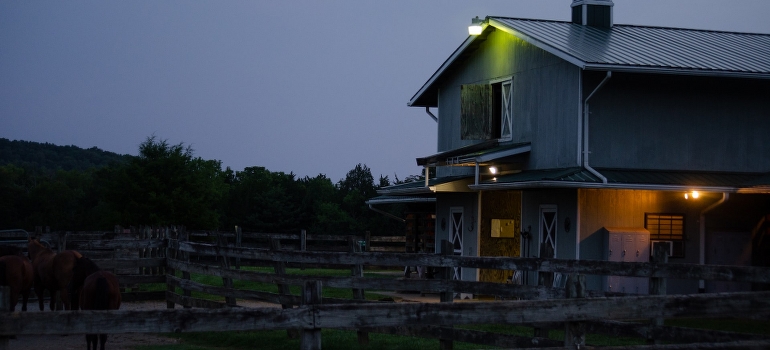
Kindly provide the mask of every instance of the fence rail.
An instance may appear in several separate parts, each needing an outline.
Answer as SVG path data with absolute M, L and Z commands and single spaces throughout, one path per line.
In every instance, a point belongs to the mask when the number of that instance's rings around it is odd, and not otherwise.
M 703 347 L 708 342 L 717 342 L 720 348 L 770 347 L 770 337 L 662 326 L 662 319 L 678 317 L 742 317 L 748 315 L 767 320 L 770 316 L 770 292 L 755 292 L 666 296 L 665 279 L 686 279 L 770 283 L 770 268 L 666 263 L 666 259 L 643 263 L 527 258 L 485 257 L 466 257 L 443 254 L 400 253 L 371 251 L 377 240 L 400 243 L 396 240 L 357 236 L 263 234 L 199 232 L 147 229 L 137 233 L 48 234 L 53 243 L 105 255 L 98 262 L 103 268 L 128 271 L 119 275 L 122 284 L 165 283 L 166 290 L 158 294 L 168 302 L 169 310 L 143 311 L 92 311 L 0 314 L 0 337 L 31 334 L 118 333 L 281 329 L 302 331 L 302 349 L 320 349 L 320 329 L 358 330 L 359 341 L 366 344 L 369 332 L 408 335 L 439 339 L 442 348 L 451 348 L 452 341 L 465 341 L 483 345 L 507 347 L 552 347 L 585 345 L 585 333 L 633 336 L 656 341 L 688 342 L 665 346 L 678 349 Z M 544 286 L 451 280 L 450 270 L 457 267 L 561 273 L 567 280 L 563 289 Z M 650 296 L 606 296 L 602 291 L 585 291 L 585 275 L 609 275 L 650 278 L 652 287 Z M 436 269 L 436 279 L 363 277 L 364 266 L 427 266 Z M 364 300 L 364 291 L 416 291 L 426 293 L 440 293 L 442 303 L 399 303 Z M 502 324 L 535 326 L 537 336 L 525 337 L 454 328 L 470 324 Z M 287 274 L 286 266 L 304 267 L 329 266 L 347 270 L 349 275 L 342 277 Z M 522 299 L 488 302 L 451 302 L 457 292 Z M 235 280 L 278 285 L 278 293 L 233 288 Z M 352 299 L 321 297 L 322 288 L 351 289 L 354 295 Z M 237 300 L 266 301 L 283 307 L 238 308 Z M 215 286 L 194 281 L 191 275 L 206 275 L 222 280 L 222 284 Z M 555 341 L 546 337 L 548 328 L 562 328 L 565 332 L 564 341 Z M 217 296 L 225 301 L 212 301 L 193 296 L 193 292 Z M 289 286 L 301 286 L 301 294 L 291 293 Z M 318 241 L 333 242 L 318 250 Z M 642 323 L 625 322 L 640 319 L 653 321 Z M 270 268 L 243 269 L 246 265 Z M 126 290 L 124 296 L 138 293 Z M 452 251 L 445 245 L 441 251 Z M 0 287 L 0 295 L 8 290 Z

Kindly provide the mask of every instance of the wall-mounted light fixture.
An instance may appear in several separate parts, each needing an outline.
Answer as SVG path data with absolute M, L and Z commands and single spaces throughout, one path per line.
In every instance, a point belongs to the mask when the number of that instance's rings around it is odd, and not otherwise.
M 497 174 L 498 168 L 494 166 L 490 166 L 489 169 L 490 174 L 494 175 Z
M 698 199 L 700 195 L 698 191 L 692 191 L 684 194 L 685 199 L 690 199 L 690 198 L 694 199 Z
M 472 24 L 468 27 L 469 35 L 480 35 L 482 32 L 482 21 L 477 15 L 476 17 L 472 19 Z

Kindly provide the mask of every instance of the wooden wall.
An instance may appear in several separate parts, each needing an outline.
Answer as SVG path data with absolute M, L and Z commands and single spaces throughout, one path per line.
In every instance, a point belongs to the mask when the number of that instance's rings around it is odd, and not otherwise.
M 520 257 L 521 235 L 521 191 L 490 191 L 481 193 L 481 211 L 479 235 L 479 256 L 493 256 L 516 257 Z M 495 238 L 491 237 L 491 219 L 510 219 L 515 220 L 514 231 L 515 236 L 512 238 Z M 511 276 L 512 271 L 484 269 L 480 269 L 479 281 L 488 282 L 505 282 L 507 278 Z

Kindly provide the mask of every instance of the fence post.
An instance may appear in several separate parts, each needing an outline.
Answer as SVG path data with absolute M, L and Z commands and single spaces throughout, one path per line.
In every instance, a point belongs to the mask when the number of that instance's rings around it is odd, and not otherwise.
M 59 233 L 58 231 L 57 248 L 59 254 L 65 250 L 66 250 L 66 245 L 67 237 L 69 232 L 65 231 L 60 231 Z
M 222 251 L 227 248 L 227 240 L 224 234 L 217 233 L 217 247 L 220 252 L 219 256 L 221 256 L 220 267 L 224 270 L 230 270 L 230 261 L 229 256 Z M 223 285 L 225 288 L 232 289 L 233 287 L 233 282 L 231 278 L 222 277 Z M 236 306 L 236 302 L 235 297 L 231 296 L 225 296 L 226 304 L 231 307 Z
M 286 296 L 289 296 L 291 294 L 289 286 L 285 284 L 279 283 L 277 285 L 282 309 L 288 309 L 292 308 L 292 304 L 286 301 L 287 300 Z M 283 277 L 285 274 L 285 262 L 281 261 L 274 261 L 273 264 L 274 270 L 274 274 L 278 277 Z M 269 242 L 271 251 L 277 252 L 281 250 L 280 238 L 270 237 Z M 290 338 L 295 338 L 298 336 L 296 330 L 289 329 L 287 332 L 287 336 Z
M 565 326 L 564 347 L 575 347 L 579 348 L 585 345 L 585 336 L 586 330 L 585 323 L 581 322 L 567 322 Z M 585 298 L 585 275 L 580 274 L 568 274 L 566 282 L 566 298 Z
M 302 229 L 300 233 L 300 251 L 307 251 L 307 231 L 304 229 Z
M 668 245 L 658 243 L 653 245 L 653 251 L 652 262 L 658 264 L 664 264 L 668 263 Z M 665 278 L 655 277 L 651 277 L 649 284 L 649 295 L 666 295 L 667 283 Z M 663 326 L 664 322 L 664 318 L 653 318 L 650 323 L 653 328 Z M 654 339 L 648 339 L 648 343 L 656 344 L 660 344 L 660 340 Z M 653 335 L 655 332 L 653 329 Z
M 358 243 L 357 236 L 348 236 L 348 244 L 350 253 L 354 253 L 361 252 L 361 247 Z M 358 341 L 360 345 L 369 345 L 369 333 L 358 330 L 357 333 Z M 352 277 L 363 277 L 363 265 L 359 264 L 351 265 L 351 273 Z M 358 300 L 365 301 L 364 289 L 353 288 L 353 299 Z
M 182 227 L 179 241 L 189 242 L 189 234 L 184 227 Z M 190 262 L 190 254 L 187 252 L 182 252 L 182 260 L 188 263 Z M 191 278 L 189 271 L 182 271 L 182 278 L 189 281 Z M 187 299 L 191 298 L 191 290 L 187 289 L 183 289 L 183 294 Z M 193 306 L 184 304 L 182 308 L 191 308 Z
M 538 281 L 538 285 L 546 286 L 550 288 L 553 287 L 554 272 L 549 272 L 537 271 Z M 554 254 L 553 247 L 547 244 L 545 244 L 540 246 L 539 258 L 554 258 Z M 550 329 L 542 327 L 534 327 L 533 332 L 535 337 L 549 338 Z
M 454 248 L 452 243 L 447 240 L 442 240 L 441 256 L 450 256 L 454 254 Z M 445 303 L 452 303 L 454 293 L 453 288 L 447 288 L 447 290 L 440 293 L 440 302 Z M 445 283 L 449 284 L 452 280 L 453 271 L 454 267 L 448 266 L 443 268 L 441 276 Z M 453 349 L 453 341 L 450 339 L 440 339 L 440 350 L 449 350 Z M 445 331 L 441 333 L 448 334 L 452 334 L 453 326 L 448 326 L 446 327 L 442 327 Z
M 6 286 L 0 286 L 0 313 L 6 314 L 10 312 L 10 287 Z M 9 349 L 9 337 L 0 337 L 0 350 L 5 350 Z
M 364 249 L 365 252 L 369 252 L 370 251 L 371 243 L 371 232 L 366 230 L 364 240 L 365 244 Z
M 239 226 L 235 226 L 236 243 L 236 247 L 241 248 L 242 246 L 242 228 Z M 242 258 L 239 257 L 235 258 L 235 268 L 236 270 L 240 270 L 241 264 L 241 259 Z
M 178 251 L 176 250 L 172 250 L 170 246 L 171 234 L 172 230 L 176 232 L 175 228 L 171 230 L 167 227 L 165 231 L 166 257 L 166 267 L 165 272 L 167 276 L 173 276 L 176 277 L 176 270 L 168 266 L 168 260 L 174 258 L 172 259 L 177 259 Z M 172 284 L 168 283 L 169 278 L 167 277 L 167 295 L 166 299 L 167 303 L 167 308 L 172 310 L 175 306 L 175 302 L 169 299 L 169 294 L 175 292 L 175 288 Z M 178 234 L 173 238 L 178 239 Z
M 310 307 L 313 311 L 314 325 L 315 327 L 316 315 L 316 311 L 313 305 L 318 305 L 322 303 L 322 285 L 320 281 L 306 281 L 303 287 L 302 300 L 303 307 Z M 321 329 L 319 328 L 302 329 L 301 344 L 300 346 L 302 350 L 321 350 Z

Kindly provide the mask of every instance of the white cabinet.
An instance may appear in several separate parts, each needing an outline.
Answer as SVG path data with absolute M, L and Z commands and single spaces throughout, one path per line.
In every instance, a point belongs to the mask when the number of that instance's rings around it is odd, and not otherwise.
M 650 234 L 645 228 L 624 228 L 606 227 L 601 230 L 606 243 L 604 256 L 607 261 L 622 262 L 648 262 L 650 254 Z M 610 292 L 614 292 L 634 294 L 648 294 L 649 290 L 649 279 L 639 277 L 605 276 L 604 290 Z

